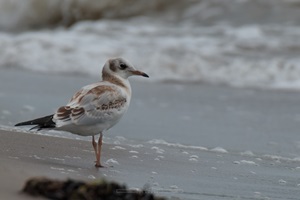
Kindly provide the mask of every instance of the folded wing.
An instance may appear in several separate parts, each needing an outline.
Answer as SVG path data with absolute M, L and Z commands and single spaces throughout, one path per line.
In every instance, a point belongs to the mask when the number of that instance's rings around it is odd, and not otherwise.
M 73 96 L 69 103 L 65 106 L 60 107 L 56 112 L 53 117 L 53 121 L 55 121 L 57 127 L 61 127 L 67 125 L 73 124 L 80 125 L 91 125 L 100 123 L 114 118 L 118 113 L 122 113 L 126 108 L 126 104 L 127 100 L 125 96 L 120 89 L 116 88 L 118 87 L 103 85 L 97 85 L 99 86 L 92 87 L 90 86 L 82 89 Z

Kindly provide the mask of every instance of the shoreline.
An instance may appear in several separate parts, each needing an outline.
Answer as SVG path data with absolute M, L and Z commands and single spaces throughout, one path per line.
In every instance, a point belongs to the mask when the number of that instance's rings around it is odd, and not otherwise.
M 112 136 L 117 135 L 141 141 L 148 141 L 152 139 L 162 139 L 169 142 L 210 147 L 222 147 L 229 150 L 254 151 L 261 153 L 283 156 L 298 155 L 297 145 L 294 140 L 298 135 L 298 117 L 300 110 L 298 106 L 299 92 L 232 88 L 228 87 L 202 84 L 169 84 L 138 82 L 131 80 L 133 95 L 130 108 L 119 123 L 107 133 Z M 0 107 L 4 109 L 1 114 L 0 124 L 11 126 L 19 122 L 48 115 L 60 106 L 65 105 L 73 94 L 83 86 L 99 79 L 95 78 L 83 77 L 48 76 L 40 74 L 33 74 L 21 71 L 1 70 L 0 77 Z M 287 129 L 289 133 L 285 134 Z

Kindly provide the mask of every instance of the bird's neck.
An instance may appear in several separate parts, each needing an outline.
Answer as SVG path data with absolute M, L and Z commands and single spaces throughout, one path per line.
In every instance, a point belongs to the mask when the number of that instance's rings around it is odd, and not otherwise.
M 129 82 L 128 79 L 125 79 L 121 77 L 113 75 L 107 72 L 103 71 L 102 74 L 102 80 L 105 81 L 106 81 L 121 87 L 125 89 L 127 92 L 131 94 L 131 87 Z

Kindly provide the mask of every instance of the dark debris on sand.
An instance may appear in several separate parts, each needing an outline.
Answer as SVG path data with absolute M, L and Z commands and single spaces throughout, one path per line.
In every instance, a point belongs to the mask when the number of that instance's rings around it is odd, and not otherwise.
M 166 198 L 159 197 L 155 197 L 155 195 L 144 190 L 140 191 L 132 191 L 127 189 L 125 185 L 121 185 L 117 183 L 113 182 L 108 182 L 104 180 L 93 182 L 88 183 L 80 181 L 68 179 L 67 181 L 55 180 L 42 177 L 35 177 L 37 178 L 32 178 L 27 181 L 22 191 L 30 195 L 35 196 L 42 196 L 50 199 L 57 200 L 95 200 L 99 199 L 104 200 L 163 200 Z

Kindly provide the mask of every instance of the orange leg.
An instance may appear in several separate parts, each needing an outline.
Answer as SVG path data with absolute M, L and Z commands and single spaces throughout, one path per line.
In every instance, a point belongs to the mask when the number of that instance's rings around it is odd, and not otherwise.
M 101 156 L 102 145 L 102 141 L 103 135 L 101 131 L 100 136 L 98 142 L 98 144 L 96 144 L 96 143 L 93 138 L 93 142 L 94 140 L 93 145 L 96 155 L 96 162 L 95 166 L 98 167 L 103 167 L 100 162 Z
M 94 138 L 94 134 L 92 137 L 92 143 L 95 153 L 96 159 L 97 161 L 97 144 Z

